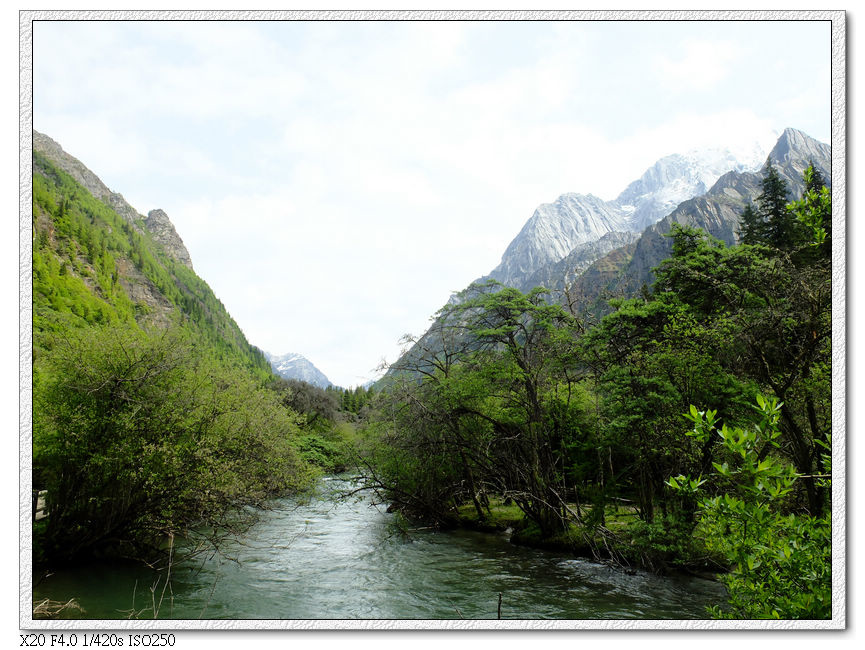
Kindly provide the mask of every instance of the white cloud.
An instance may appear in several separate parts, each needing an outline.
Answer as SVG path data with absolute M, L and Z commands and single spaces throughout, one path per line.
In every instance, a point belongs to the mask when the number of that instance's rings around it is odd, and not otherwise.
M 165 208 L 191 252 L 194 267 L 216 291 L 253 343 L 274 352 L 300 351 L 340 384 L 367 373 L 383 355 L 393 358 L 400 335 L 421 332 L 449 294 L 496 266 L 506 246 L 539 204 L 570 190 L 612 199 L 661 156 L 706 145 L 745 143 L 785 127 L 797 115 L 821 112 L 804 100 L 792 103 L 756 101 L 740 89 L 732 71 L 740 64 L 732 33 L 697 39 L 699 24 L 687 39 L 652 40 L 649 29 L 634 52 L 609 38 L 609 24 L 569 23 L 189 23 L 41 25 L 37 37 L 35 123 L 141 210 Z M 710 104 L 670 91 L 685 86 L 710 91 L 709 81 L 717 87 Z M 663 82 L 652 83 L 652 70 L 663 72 Z
M 688 40 L 683 45 L 684 52 L 675 57 L 659 53 L 653 57 L 655 75 L 663 86 L 669 90 L 685 93 L 697 90 L 704 91 L 719 86 L 725 82 L 731 71 L 731 64 L 739 60 L 742 55 L 740 46 L 728 41 L 718 40 L 709 41 L 695 40 Z

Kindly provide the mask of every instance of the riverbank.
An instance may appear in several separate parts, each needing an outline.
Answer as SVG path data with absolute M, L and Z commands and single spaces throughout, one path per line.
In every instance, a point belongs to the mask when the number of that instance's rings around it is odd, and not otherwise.
M 64 610 L 58 618 L 121 619 L 131 616 L 146 619 L 418 619 L 496 619 L 499 593 L 502 597 L 502 619 L 704 619 L 707 607 L 724 601 L 723 586 L 687 577 L 662 577 L 643 572 L 631 575 L 603 564 L 574 557 L 572 553 L 547 552 L 508 542 L 510 535 L 492 534 L 499 526 L 517 523 L 513 508 L 497 507 L 485 534 L 460 529 L 404 528 L 398 518 L 366 493 L 343 498 L 357 487 L 348 477 L 324 477 L 317 492 L 305 499 L 287 498 L 274 501 L 258 523 L 220 554 L 194 563 L 175 563 L 163 604 L 154 614 L 150 588 L 156 584 L 157 597 L 166 584 L 145 568 L 105 561 L 56 571 L 34 586 L 34 602 L 66 603 L 73 598 L 83 611 Z
M 456 527 L 474 531 L 507 533 L 511 544 L 561 553 L 614 565 L 627 572 L 638 569 L 661 575 L 683 574 L 714 580 L 727 569 L 722 558 L 710 556 L 704 549 L 698 547 L 690 536 L 680 535 L 660 524 L 648 525 L 638 519 L 632 508 L 615 506 L 605 510 L 604 525 L 583 526 L 572 523 L 567 530 L 551 537 L 544 537 L 538 527 L 526 518 L 518 507 L 493 499 L 484 518 L 480 519 L 473 505 L 469 504 L 459 507 L 456 519 Z

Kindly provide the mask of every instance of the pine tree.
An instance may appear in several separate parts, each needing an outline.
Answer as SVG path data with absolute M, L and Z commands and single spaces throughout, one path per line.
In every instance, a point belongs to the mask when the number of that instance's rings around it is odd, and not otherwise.
M 795 247 L 797 238 L 797 219 L 787 210 L 788 198 L 788 189 L 786 181 L 780 176 L 776 168 L 769 162 L 767 172 L 761 183 L 762 193 L 757 197 L 758 209 L 758 215 L 765 224 L 762 238 L 766 244 L 780 250 L 790 250 Z
M 814 165 L 813 161 L 809 161 L 809 166 L 803 177 L 805 182 L 805 193 L 812 191 L 818 192 L 819 193 L 826 184 L 822 175 Z
M 740 242 L 746 244 L 755 244 L 760 243 L 764 240 L 765 234 L 765 223 L 753 208 L 750 202 L 745 208 L 741 216 L 738 234 Z

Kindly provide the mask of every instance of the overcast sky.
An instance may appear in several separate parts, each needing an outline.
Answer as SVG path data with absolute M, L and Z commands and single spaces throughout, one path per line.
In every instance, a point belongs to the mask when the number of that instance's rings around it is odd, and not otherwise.
M 53 138 L 141 212 L 165 209 L 188 248 L 196 271 L 210 285 L 254 345 L 273 353 L 300 352 L 340 386 L 366 382 L 382 358 L 395 361 L 402 333 L 420 334 L 450 295 L 497 265 L 506 246 L 538 206 L 566 192 L 590 193 L 611 200 L 661 156 L 705 146 L 749 147 L 756 141 L 768 150 L 785 126 L 830 142 L 830 23 L 776 22 L 98 22 L 36 22 L 33 43 L 33 127 Z

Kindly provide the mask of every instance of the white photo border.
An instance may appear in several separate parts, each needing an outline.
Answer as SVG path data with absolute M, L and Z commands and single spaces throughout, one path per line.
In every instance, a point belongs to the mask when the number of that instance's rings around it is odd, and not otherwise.
M 475 11 L 401 10 L 247 11 L 155 11 L 151 10 L 19 11 L 19 543 L 19 623 L 21 630 L 288 630 L 590 630 L 733 630 L 846 630 L 847 589 L 846 426 L 846 249 L 846 168 L 847 152 L 846 15 L 844 11 L 740 11 L 678 11 Z M 192 621 L 44 620 L 32 618 L 32 529 L 31 525 L 32 453 L 32 243 L 30 225 L 32 207 L 33 49 L 33 21 L 141 21 L 145 20 L 318 21 L 442 21 L 473 20 L 496 21 L 672 21 L 827 21 L 831 23 L 832 128 L 831 132 L 833 225 L 832 306 L 832 508 L 832 618 L 824 621 L 606 620 L 223 620 Z

